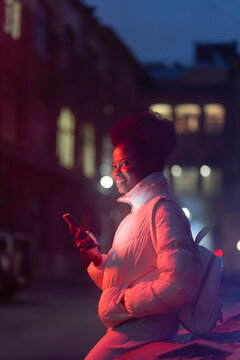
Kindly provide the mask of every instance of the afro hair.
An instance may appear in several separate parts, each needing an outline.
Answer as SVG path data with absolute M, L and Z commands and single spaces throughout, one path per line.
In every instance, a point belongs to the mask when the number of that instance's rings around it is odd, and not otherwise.
M 175 149 L 177 144 L 177 140 L 173 122 L 164 118 L 161 114 L 150 111 L 146 111 L 140 113 L 128 115 L 120 120 L 111 130 L 111 140 L 114 147 L 124 143 L 132 146 L 139 155 L 146 157 L 151 157 L 155 164 L 155 168 L 162 171 L 167 159 Z

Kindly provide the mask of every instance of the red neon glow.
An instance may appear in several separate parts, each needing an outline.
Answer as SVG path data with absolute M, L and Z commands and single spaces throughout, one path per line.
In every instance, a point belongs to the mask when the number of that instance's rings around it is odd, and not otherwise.
M 217 256 L 222 257 L 223 255 L 223 250 L 222 249 L 218 249 L 213 253 Z

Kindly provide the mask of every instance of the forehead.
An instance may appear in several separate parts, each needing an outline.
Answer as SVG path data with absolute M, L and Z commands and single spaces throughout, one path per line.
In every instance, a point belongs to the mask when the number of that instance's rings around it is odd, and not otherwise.
M 120 161 L 125 158 L 136 158 L 136 152 L 127 144 L 120 144 L 116 146 L 113 152 L 113 161 Z

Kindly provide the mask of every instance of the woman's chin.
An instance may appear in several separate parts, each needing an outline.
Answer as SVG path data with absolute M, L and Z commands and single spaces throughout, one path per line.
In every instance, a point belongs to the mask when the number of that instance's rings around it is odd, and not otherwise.
M 117 185 L 118 192 L 123 195 L 128 192 L 128 190 L 126 186 L 120 185 L 118 187 Z
M 128 191 L 126 191 L 122 189 L 118 189 L 118 192 L 122 195 L 123 195 Z

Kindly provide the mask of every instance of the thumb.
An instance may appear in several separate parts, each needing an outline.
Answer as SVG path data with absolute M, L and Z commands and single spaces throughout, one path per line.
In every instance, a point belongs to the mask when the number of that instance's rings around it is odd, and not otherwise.
M 86 231 L 86 232 L 89 236 L 95 243 L 95 244 L 99 244 L 94 234 L 89 231 Z

